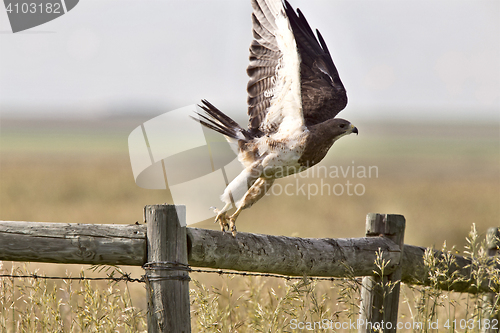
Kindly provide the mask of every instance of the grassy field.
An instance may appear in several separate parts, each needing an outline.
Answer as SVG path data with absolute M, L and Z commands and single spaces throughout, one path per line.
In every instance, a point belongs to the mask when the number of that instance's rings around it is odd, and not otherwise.
M 500 155 L 499 128 L 494 125 L 479 125 L 469 128 L 465 125 L 425 127 L 425 133 L 417 125 L 395 124 L 389 126 L 395 130 L 386 131 L 378 124 L 367 124 L 360 127 L 360 136 L 349 136 L 336 143 L 322 163 L 314 170 L 331 170 L 332 166 L 346 170 L 350 167 L 375 167 L 371 177 L 362 178 L 349 174 L 345 177 L 334 178 L 311 172 L 307 178 L 299 176 L 278 180 L 271 194 L 279 194 L 279 189 L 292 182 L 291 190 L 304 184 L 305 189 L 324 183 L 345 185 L 346 181 L 363 186 L 364 195 L 325 195 L 295 191 L 293 195 L 270 195 L 242 214 L 239 220 L 239 227 L 241 231 L 309 237 L 360 237 L 364 233 L 364 216 L 370 212 L 403 214 L 407 220 L 406 243 L 424 246 L 439 246 L 446 240 L 452 244 L 463 245 L 464 237 L 474 221 L 480 232 L 499 224 L 500 208 Z M 123 120 L 38 122 L 3 119 L 1 128 L 0 161 L 0 219 L 15 220 L 89 223 L 132 223 L 142 220 L 142 206 L 149 204 L 162 203 L 169 199 L 165 191 L 142 189 L 135 185 L 128 156 L 127 139 L 128 133 L 143 121 Z M 195 226 L 207 228 L 217 228 L 209 220 Z
M 311 188 L 327 183 L 333 186 L 348 180 L 355 184 L 362 184 L 363 195 L 294 195 L 270 195 L 240 216 L 238 226 L 239 231 L 306 237 L 360 237 L 364 235 L 364 221 L 366 214 L 371 212 L 403 214 L 407 221 L 405 244 L 440 247 L 445 240 L 449 246 L 455 244 L 461 248 L 473 222 L 479 233 L 484 233 L 488 227 L 500 225 L 500 145 L 498 124 L 455 124 L 449 125 L 359 123 L 360 135 L 347 137 L 336 143 L 320 167 L 374 166 L 378 172 L 369 178 L 295 177 L 279 180 L 275 186 L 303 186 Z M 35 121 L 2 119 L 0 137 L 0 220 L 86 223 L 142 223 L 142 209 L 144 205 L 162 203 L 169 199 L 165 191 L 142 189 L 135 185 L 128 156 L 127 141 L 128 133 L 147 119 L 115 119 L 68 121 Z M 31 264 L 31 269 L 39 269 L 46 275 L 79 274 L 82 267 L 71 265 Z M 193 274 L 203 285 L 216 287 L 220 290 L 239 286 L 241 293 L 248 289 L 243 285 L 247 282 L 229 283 L 226 278 Z M 133 305 L 141 309 L 145 308 L 145 294 L 142 285 L 129 286 Z M 219 228 L 211 221 L 205 221 L 192 226 L 215 229 Z M 125 267 L 136 277 L 143 272 L 139 267 Z M 9 270 L 11 263 L 4 263 L 4 269 Z

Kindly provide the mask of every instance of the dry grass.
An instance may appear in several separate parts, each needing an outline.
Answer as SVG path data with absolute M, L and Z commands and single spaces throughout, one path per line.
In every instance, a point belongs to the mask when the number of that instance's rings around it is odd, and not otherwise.
M 106 332 L 112 333 L 119 332 L 147 332 L 146 320 L 144 311 L 134 307 L 127 286 L 111 283 L 99 286 L 87 280 L 79 282 L 68 280 L 57 282 L 40 278 L 2 278 L 0 282 L 0 299 L 2 306 L 0 310 L 0 331 L 5 333 L 12 332 Z M 22 275 L 40 274 L 36 270 L 32 271 L 29 265 L 12 265 L 10 270 L 0 269 L 1 274 Z M 85 277 L 85 271 L 81 270 L 80 276 Z

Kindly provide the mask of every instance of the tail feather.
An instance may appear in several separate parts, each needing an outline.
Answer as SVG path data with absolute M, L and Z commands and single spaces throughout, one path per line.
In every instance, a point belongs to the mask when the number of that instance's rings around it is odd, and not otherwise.
M 248 140 L 250 137 L 249 133 L 245 130 L 237 123 L 232 119 L 226 115 L 206 100 L 202 100 L 203 105 L 198 106 L 205 111 L 206 115 L 195 112 L 201 118 L 199 119 L 194 117 L 190 117 L 204 126 L 220 133 L 230 138 L 241 140 Z
M 203 105 L 199 105 L 200 107 L 213 117 L 220 121 L 222 123 L 227 123 L 227 124 L 232 126 L 233 127 L 242 129 L 239 124 L 229 117 L 213 105 L 206 100 L 202 100 Z
M 201 114 L 196 112 L 197 115 L 202 118 L 206 119 L 208 121 L 203 121 L 203 120 L 192 117 L 190 117 L 204 126 L 231 138 L 237 138 L 234 136 L 236 136 L 234 132 L 230 131 L 219 124 Z

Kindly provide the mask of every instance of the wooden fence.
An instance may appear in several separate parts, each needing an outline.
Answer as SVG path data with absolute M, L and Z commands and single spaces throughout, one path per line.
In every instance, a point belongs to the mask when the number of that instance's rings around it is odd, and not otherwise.
M 0 260 L 82 264 L 101 264 L 142 266 L 145 270 L 144 278 L 148 288 L 148 332 L 190 332 L 189 275 L 189 266 L 242 271 L 279 274 L 290 276 L 344 277 L 364 277 L 362 282 L 360 319 L 372 323 L 389 322 L 393 324 L 391 329 L 386 324 L 384 332 L 396 332 L 399 296 L 399 281 L 409 284 L 430 285 L 428 270 L 424 263 L 425 248 L 404 244 L 405 218 L 400 215 L 368 214 L 366 224 L 366 237 L 341 239 L 322 238 L 318 239 L 238 233 L 235 238 L 219 231 L 181 227 L 176 213 L 186 207 L 169 205 L 152 205 L 144 208 L 145 225 L 77 224 L 7 221 L 0 221 Z M 471 293 L 499 291 L 500 287 L 485 280 L 479 287 L 466 280 L 451 284 L 441 283 L 438 287 L 446 290 Z M 456 265 L 450 269 L 465 277 L 471 276 L 472 265 L 470 259 L 455 255 Z M 389 261 L 382 277 L 374 276 L 376 252 L 380 249 L 384 260 Z M 499 228 L 491 228 L 488 232 L 490 255 L 494 255 L 498 245 L 494 240 L 498 239 Z M 383 293 L 379 288 L 387 282 L 396 282 L 396 287 Z M 369 326 L 361 326 L 359 332 L 370 332 Z M 441 258 L 443 253 L 434 250 L 434 257 Z

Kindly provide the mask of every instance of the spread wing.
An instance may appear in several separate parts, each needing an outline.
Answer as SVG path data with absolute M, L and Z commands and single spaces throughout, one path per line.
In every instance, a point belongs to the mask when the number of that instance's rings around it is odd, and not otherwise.
M 281 130 L 289 132 L 303 127 L 304 121 L 302 113 L 300 94 L 300 61 L 293 33 L 291 29 L 281 0 L 252 0 L 253 11 L 252 16 L 254 39 L 250 46 L 250 61 L 247 71 L 249 78 L 247 89 L 248 97 L 249 132 L 258 136 L 264 133 L 273 133 Z
M 276 132 L 282 129 L 287 132 L 302 128 L 304 124 L 309 126 L 333 117 L 344 108 L 347 102 L 346 94 L 323 38 L 318 31 L 319 43 L 301 12 L 297 15 L 286 0 L 284 6 L 281 0 L 252 0 L 253 11 L 252 18 L 254 39 L 250 47 L 250 61 L 247 71 L 250 78 L 247 86 L 248 98 L 249 132 L 257 136 L 266 133 Z
M 307 126 L 313 125 L 335 117 L 340 111 L 344 109 L 347 103 L 347 98 L 346 91 L 341 81 L 338 73 L 325 42 L 318 30 L 316 30 L 318 38 L 316 38 L 307 21 L 299 9 L 297 9 L 298 16 L 286 0 L 285 3 L 285 10 L 290 22 L 301 58 L 300 70 L 301 76 L 301 92 L 303 112 L 305 120 Z

